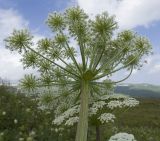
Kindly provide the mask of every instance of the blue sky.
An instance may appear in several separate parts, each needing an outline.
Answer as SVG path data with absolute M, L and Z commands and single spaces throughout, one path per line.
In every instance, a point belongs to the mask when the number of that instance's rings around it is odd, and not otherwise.
M 47 19 L 48 13 L 55 11 L 63 12 L 67 7 L 78 5 L 85 10 L 86 13 L 93 16 L 103 11 L 107 11 L 111 14 L 117 15 L 115 16 L 119 24 L 120 30 L 127 29 L 131 29 L 135 31 L 139 34 L 146 36 L 151 42 L 153 46 L 154 55 L 146 58 L 148 60 L 148 64 L 140 71 L 135 70 L 131 78 L 125 81 L 131 83 L 150 83 L 160 85 L 160 23 L 160 14 L 159 10 L 160 6 L 160 1 L 158 0 L 147 1 L 145 0 L 98 0 L 38 0 L 0 0 L 0 33 L 1 31 L 0 40 L 0 77 L 9 79 L 12 81 L 16 81 L 23 77 L 23 74 L 33 72 L 32 70 L 25 70 L 24 72 L 22 65 L 19 61 L 20 57 L 18 54 L 12 54 L 7 50 L 4 47 L 3 39 L 9 35 L 12 31 L 15 28 L 19 29 L 24 28 L 29 28 L 35 36 L 35 41 L 36 41 L 44 36 L 49 36 L 52 34 L 47 26 L 46 27 L 45 20 Z M 120 74 L 115 75 L 114 79 L 119 79 L 119 76 L 123 77 L 125 74 L 125 72 L 121 72 Z
M 45 21 L 48 15 L 48 13 L 50 13 L 54 11 L 62 11 L 71 4 L 72 6 L 72 4 L 70 1 L 66 0 L 31 0 L 0 0 L 0 8 L 7 9 L 13 9 L 18 11 L 23 17 L 25 19 L 30 22 L 29 23 L 29 28 L 35 30 L 35 29 L 39 29 L 39 33 L 40 32 L 44 33 L 44 30 L 47 30 L 45 23 Z

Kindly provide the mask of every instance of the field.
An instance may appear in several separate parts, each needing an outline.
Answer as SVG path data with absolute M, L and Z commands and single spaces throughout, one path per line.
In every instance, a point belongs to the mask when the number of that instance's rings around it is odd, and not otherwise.
M 138 141 L 160 141 L 160 99 L 141 99 L 143 98 L 139 99 L 140 103 L 141 104 L 137 107 L 131 110 L 129 110 L 123 113 L 118 117 L 117 118 L 116 122 L 112 125 L 104 126 L 101 129 L 102 132 L 103 130 L 102 137 L 102 141 L 107 141 L 108 138 L 116 132 L 125 132 L 129 133 L 134 134 L 137 140 Z M 93 141 L 95 140 L 94 138 Z
M 119 118 L 118 127 L 119 127 L 121 131 L 126 131 L 132 133 L 136 136 L 138 141 L 160 141 L 160 99 L 140 99 L 140 105 L 137 107 L 127 112 L 122 114 L 123 115 Z
M 6 139 L 1 141 L 9 141 L 11 140 L 16 141 L 18 137 L 13 138 L 17 133 L 22 132 L 27 136 L 26 134 L 29 130 L 33 129 L 37 129 L 36 134 L 35 141 L 60 141 L 64 140 L 66 141 L 70 141 L 74 140 L 75 132 L 75 128 L 69 130 L 62 136 L 61 136 L 55 132 L 52 132 L 52 135 L 49 129 L 50 125 L 48 121 L 52 120 L 48 114 L 36 110 L 36 104 L 31 101 L 23 96 L 19 95 L 15 95 L 11 93 L 4 90 L 4 88 L 1 88 L 0 95 L 0 112 L 3 112 L 4 110 L 12 116 L 6 116 L 0 115 L 0 133 L 4 133 L 9 136 L 4 138 Z M 137 140 L 138 141 L 160 141 L 160 99 L 156 98 L 138 98 L 140 105 L 130 110 L 124 112 L 117 117 L 115 123 L 101 127 L 101 141 L 107 141 L 110 136 L 117 132 L 125 132 L 134 134 Z M 88 141 L 95 141 L 95 127 L 89 126 L 89 132 Z M 33 116 L 28 115 L 24 110 L 28 107 L 31 107 L 31 111 L 28 112 Z M 16 126 L 12 121 L 18 117 L 19 118 Z M 17 108 L 12 108 L 16 104 Z M 43 132 L 48 134 L 41 134 L 42 130 Z M 5 102 L 1 101 L 5 99 Z M 17 104 L 16 101 L 20 101 Z M 46 140 L 46 136 L 49 138 Z M 45 126 L 45 132 L 44 130 Z M 23 126 L 23 131 L 22 129 Z

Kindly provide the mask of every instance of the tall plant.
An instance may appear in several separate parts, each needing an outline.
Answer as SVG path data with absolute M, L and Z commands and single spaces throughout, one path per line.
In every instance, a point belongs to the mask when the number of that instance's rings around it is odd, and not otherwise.
M 6 47 L 12 51 L 17 51 L 23 56 L 22 61 L 25 67 L 37 67 L 40 73 L 40 78 L 37 78 L 33 75 L 26 75 L 21 81 L 22 86 L 31 90 L 33 90 L 37 87 L 52 86 L 56 86 L 58 92 L 64 95 L 77 94 L 77 98 L 80 98 L 80 109 L 79 120 L 77 128 L 76 141 L 87 141 L 88 119 L 88 104 L 91 97 L 95 94 L 99 95 L 102 87 L 103 88 L 109 85 L 123 81 L 130 76 L 134 68 L 139 68 L 142 64 L 142 56 L 147 55 L 150 53 L 151 46 L 146 38 L 142 37 L 131 31 L 127 30 L 120 33 L 116 36 L 112 36 L 116 28 L 117 30 L 117 24 L 115 21 L 113 16 L 110 16 L 106 13 L 102 13 L 101 15 L 97 15 L 94 19 L 90 19 L 84 11 L 78 7 L 67 9 L 63 14 L 59 13 L 51 13 L 48 18 L 47 23 L 54 33 L 54 38 L 48 38 L 42 39 L 36 44 L 37 48 L 33 47 L 32 37 L 27 30 L 13 31 L 12 35 L 6 39 Z M 128 76 L 117 82 L 108 81 L 110 76 L 123 69 L 127 69 L 129 72 Z

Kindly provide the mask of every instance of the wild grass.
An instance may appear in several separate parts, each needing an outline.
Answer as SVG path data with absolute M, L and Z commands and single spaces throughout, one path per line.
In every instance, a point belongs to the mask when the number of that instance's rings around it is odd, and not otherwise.
M 105 141 L 116 132 L 125 132 L 133 134 L 137 140 L 138 141 L 160 141 L 160 99 L 138 99 L 140 100 L 140 104 L 139 106 L 127 111 L 127 112 L 122 113 L 118 118 L 117 116 L 117 122 L 116 120 L 115 124 L 109 126 L 105 126 L 101 128 L 102 134 L 102 141 L 104 140 Z
M 31 127 L 39 130 L 36 131 L 37 135 L 36 139 L 39 141 L 46 139 L 47 134 L 48 141 L 55 141 L 59 140 L 60 141 L 64 140 L 65 141 L 74 141 L 76 127 L 71 129 L 67 130 L 63 136 L 60 136 L 54 132 L 52 136 L 48 134 L 50 131 L 50 125 L 46 123 L 54 117 L 52 115 L 51 118 L 44 113 L 39 113 L 37 109 L 36 103 L 27 98 L 22 95 L 14 94 L 10 92 L 6 91 L 7 87 L 0 87 L 0 113 L 6 110 L 7 116 L 0 115 L 0 133 L 3 132 L 7 135 L 3 141 L 10 141 L 12 138 L 12 141 L 16 141 L 19 136 L 18 134 L 21 130 L 22 124 L 25 128 L 24 133 L 25 134 L 29 132 Z M 101 126 L 101 141 L 108 141 L 109 137 L 116 133 L 121 132 L 125 132 L 133 134 L 138 141 L 160 141 L 160 99 L 139 99 L 140 105 L 127 111 L 120 114 L 114 124 L 106 125 Z M 89 129 L 88 141 L 95 141 L 95 127 L 90 126 Z M 27 107 L 31 107 L 31 113 L 29 114 L 26 113 L 25 110 Z M 16 125 L 12 122 L 15 118 L 19 118 L 18 121 L 18 125 L 14 126 Z M 41 131 L 45 132 L 44 129 L 46 130 L 46 135 L 40 135 Z M 32 119 L 36 118 L 36 122 Z M 35 116 L 36 113 L 37 118 Z

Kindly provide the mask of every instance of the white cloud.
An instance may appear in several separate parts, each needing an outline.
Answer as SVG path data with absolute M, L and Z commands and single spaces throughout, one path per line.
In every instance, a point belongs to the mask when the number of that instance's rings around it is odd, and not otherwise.
M 81 7 L 85 9 L 88 13 L 91 13 L 96 14 L 105 10 L 109 10 L 110 13 L 116 13 L 118 10 L 117 17 L 119 14 L 119 18 L 121 27 L 130 27 L 130 28 L 134 27 L 138 25 L 147 25 L 153 21 L 160 19 L 160 13 L 157 12 L 158 6 L 160 7 L 160 2 L 159 0 L 155 0 L 149 1 L 145 1 L 145 4 L 143 4 L 143 7 L 141 2 L 144 2 L 144 0 L 135 0 L 133 1 L 129 0 L 123 0 L 122 2 L 118 2 L 114 0 L 78 0 Z M 17 11 L 11 9 L 5 10 L 7 9 L 0 9 L 0 77 L 9 79 L 9 80 L 13 81 L 18 80 L 22 78 L 24 74 L 34 71 L 31 69 L 27 70 L 23 70 L 23 67 L 20 61 L 19 61 L 21 57 L 17 53 L 11 54 L 9 50 L 4 49 L 3 39 L 9 35 L 13 30 L 14 28 L 19 29 L 26 27 L 27 29 L 29 22 L 24 19 Z M 133 75 L 125 82 L 146 83 L 160 84 L 160 69 L 159 71 L 160 54 L 156 54 L 152 56 L 147 58 L 148 62 L 142 69 L 143 70 L 138 71 L 134 70 L 134 75 Z M 34 42 L 43 37 L 39 34 L 35 34 L 35 37 Z M 122 73 L 115 76 L 117 81 L 121 77 L 123 77 Z M 147 12 L 147 10 L 149 14 L 145 15 Z M 128 1 L 128 9 L 127 6 L 127 2 Z M 120 17 L 124 17 L 125 18 L 120 18 Z M 136 3 L 137 1 L 137 5 L 136 7 Z
M 0 43 L 2 44 L 3 39 L 10 34 L 13 30 L 14 29 L 19 29 L 26 28 L 28 25 L 29 24 L 28 21 L 27 21 L 16 11 L 12 9 L 0 9 L 0 34 L 1 32 L 0 37 L 0 41 L 1 41 Z
M 29 73 L 34 71 L 31 69 L 23 70 L 23 67 L 20 61 L 21 57 L 21 56 L 16 53 L 12 53 L 8 50 L 7 50 L 4 48 L 0 48 L 0 76 L 1 78 L 11 80 L 9 81 L 13 82 L 17 81 L 22 78 L 24 74 Z
M 160 64 L 157 64 L 153 66 L 153 69 L 148 73 L 152 73 L 150 74 L 155 73 L 160 73 Z
M 130 75 L 132 76 L 125 82 L 136 83 L 145 83 L 158 84 L 159 86 L 160 82 L 160 74 L 159 76 L 160 72 L 160 54 L 156 54 L 147 58 L 146 59 L 148 63 L 144 65 L 141 69 L 142 70 L 138 70 L 134 75 Z
M 160 72 L 160 54 L 155 54 L 153 55 L 148 57 L 143 60 L 147 60 L 147 65 L 146 62 L 140 70 L 134 69 L 131 75 L 128 79 L 121 83 L 148 83 L 153 84 L 160 85 L 160 74 L 159 76 Z M 116 73 L 110 78 L 115 81 L 121 80 L 127 76 L 131 72 L 123 70 L 121 71 Z
M 105 11 L 112 15 L 115 15 L 120 28 L 120 30 L 128 28 L 130 29 L 134 28 L 138 26 L 143 26 L 147 27 L 151 25 L 156 21 L 160 21 L 160 14 L 159 10 L 160 6 L 160 0 L 77 0 L 78 5 L 82 8 L 83 8 L 85 12 L 89 14 L 91 17 L 101 13 Z M 160 64 L 159 66 L 160 58 L 160 54 L 153 54 L 155 55 L 146 58 L 147 62 L 141 70 L 134 70 L 132 75 L 131 76 L 126 82 L 135 83 L 145 83 L 160 84 Z M 127 72 L 122 71 L 114 75 L 113 78 L 115 80 L 119 80 L 126 76 L 129 73 Z
M 29 23 L 29 22 L 24 19 L 18 12 L 12 9 L 0 9 L 0 77 L 6 79 L 11 80 L 9 81 L 14 82 L 22 78 L 24 74 L 33 72 L 35 72 L 31 69 L 24 70 L 21 62 L 20 61 L 21 57 L 20 55 L 16 53 L 12 53 L 8 50 L 4 48 L 4 44 L 3 40 L 14 30 L 12 29 L 20 29 L 27 28 Z M 34 39 L 34 43 L 35 42 L 39 39 L 43 37 L 37 34 L 36 34 Z
M 153 22 L 156 21 L 160 20 L 160 14 L 159 10 L 160 6 L 160 0 L 77 0 L 79 6 L 84 9 L 87 13 L 95 15 L 96 14 L 98 14 L 104 11 L 108 11 L 110 14 L 114 14 L 115 15 L 121 29 L 126 28 L 134 28 L 134 27 L 142 25 L 143 26 L 147 26 Z

